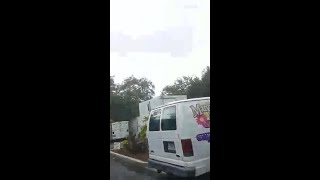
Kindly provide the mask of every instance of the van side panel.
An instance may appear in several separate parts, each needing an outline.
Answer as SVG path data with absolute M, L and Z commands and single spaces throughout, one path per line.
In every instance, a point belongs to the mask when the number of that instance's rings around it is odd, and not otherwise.
M 194 156 L 190 157 L 184 157 L 183 159 L 186 163 L 186 167 L 196 167 L 196 174 L 202 174 L 210 171 L 210 100 L 203 100 L 199 101 L 192 101 L 184 103 L 180 103 L 178 108 L 179 114 L 179 123 L 182 127 L 179 130 L 179 134 L 181 139 L 191 139 L 193 148 Z

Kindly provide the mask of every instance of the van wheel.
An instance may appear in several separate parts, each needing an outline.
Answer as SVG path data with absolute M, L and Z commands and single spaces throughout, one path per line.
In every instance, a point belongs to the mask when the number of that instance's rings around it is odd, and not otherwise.
M 161 170 L 157 170 L 157 173 L 161 173 L 162 171 Z

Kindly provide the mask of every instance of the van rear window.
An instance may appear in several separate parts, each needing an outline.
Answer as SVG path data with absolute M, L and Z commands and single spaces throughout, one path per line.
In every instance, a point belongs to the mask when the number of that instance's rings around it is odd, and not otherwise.
M 169 107 L 163 109 L 163 114 L 161 120 L 161 130 L 163 131 L 172 130 L 176 130 L 176 106 L 173 106 Z
M 160 129 L 160 120 L 161 110 L 157 110 L 153 112 L 152 113 L 150 117 L 149 126 L 149 131 L 159 131 Z

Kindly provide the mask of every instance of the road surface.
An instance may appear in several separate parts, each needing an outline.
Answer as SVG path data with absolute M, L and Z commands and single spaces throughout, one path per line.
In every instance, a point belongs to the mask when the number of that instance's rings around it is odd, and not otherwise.
M 157 173 L 154 171 L 146 168 L 146 165 L 145 165 L 128 160 L 124 159 L 112 154 L 110 154 L 110 180 L 157 180 L 178 179 L 187 179 L 185 178 L 179 178 L 167 175 L 168 174 L 162 173 Z M 191 178 L 189 179 L 196 180 L 209 180 L 210 176 L 208 174 L 195 178 Z

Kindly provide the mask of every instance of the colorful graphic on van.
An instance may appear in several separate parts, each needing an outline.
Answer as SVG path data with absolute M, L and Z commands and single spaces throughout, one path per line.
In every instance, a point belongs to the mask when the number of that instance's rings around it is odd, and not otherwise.
M 193 113 L 193 116 L 196 120 L 198 124 L 198 125 L 202 125 L 205 128 L 210 128 L 210 105 L 204 105 L 196 104 L 196 106 L 195 108 L 192 104 L 190 107 Z
M 206 132 L 208 133 L 198 134 L 196 137 L 196 139 L 199 141 L 208 141 L 209 144 L 210 142 L 210 132 Z

